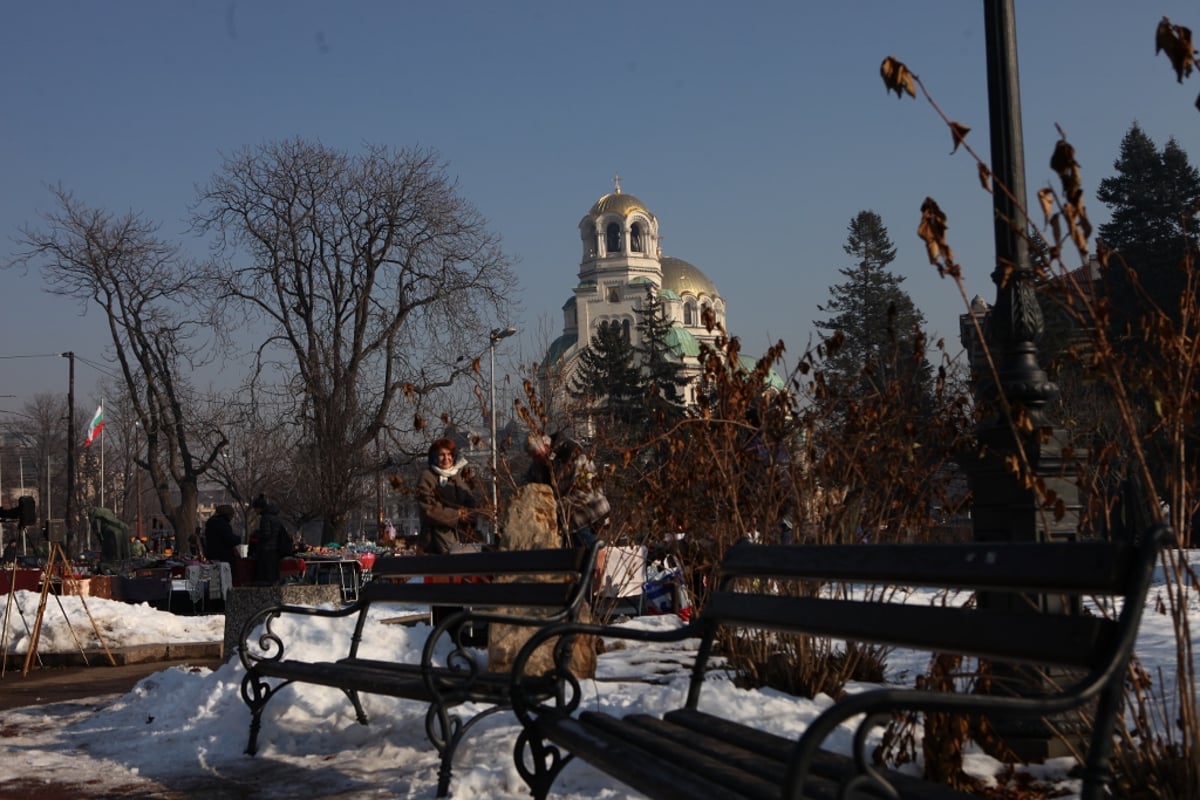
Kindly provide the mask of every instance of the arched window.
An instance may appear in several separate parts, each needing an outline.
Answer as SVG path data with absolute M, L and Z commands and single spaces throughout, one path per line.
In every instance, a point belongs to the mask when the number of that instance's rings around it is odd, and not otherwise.
M 621 324 L 622 324 L 622 329 L 626 342 L 631 341 L 631 323 L 629 319 L 624 319 Z
M 698 325 L 697 312 L 695 303 L 688 301 L 684 307 L 684 325 L 687 326 L 693 327 Z
M 621 235 L 621 226 L 615 222 L 611 222 L 606 227 L 606 249 L 609 254 L 616 254 L 622 252 Z
M 641 223 L 635 222 L 631 227 L 631 252 L 644 252 L 643 243 L 643 233 Z

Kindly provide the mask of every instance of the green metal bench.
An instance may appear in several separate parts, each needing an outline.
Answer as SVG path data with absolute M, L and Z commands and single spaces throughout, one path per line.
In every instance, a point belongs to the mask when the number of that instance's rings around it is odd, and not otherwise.
M 1105 794 L 1115 724 L 1128 665 L 1158 554 L 1173 539 L 1168 529 L 1159 526 L 1138 544 L 1099 542 L 1030 544 L 791 546 L 738 545 L 730 549 L 721 566 L 719 587 L 692 623 L 668 632 L 567 623 L 542 629 L 525 645 L 513 668 L 514 710 L 523 727 L 514 752 L 517 769 L 539 800 L 547 796 L 557 774 L 577 757 L 652 798 L 963 798 L 964 793 L 874 764 L 868 743 L 869 732 L 901 713 L 938 712 L 1034 721 L 1087 707 L 1093 716 L 1083 773 L 1083 800 L 1097 800 Z M 719 629 L 764 630 L 963 655 L 1035 668 L 1060 667 L 1069 679 L 1034 696 L 942 692 L 893 686 L 849 694 L 821 713 L 797 739 L 778 736 L 700 710 L 700 697 Z M 570 638 L 582 633 L 652 642 L 700 639 L 686 703 L 665 715 L 633 714 L 622 717 L 580 708 L 581 686 L 562 666 Z M 879 591 L 857 600 L 814 590 L 824 582 L 866 585 L 952 588 L 999 596 L 1110 597 L 1119 611 L 1114 617 L 1004 609 L 1003 602 L 962 606 L 916 605 L 887 600 Z M 526 675 L 525 661 L 533 648 L 556 639 L 559 667 L 543 675 Z M 852 757 L 822 749 L 826 738 L 841 725 L 858 716 Z
M 265 608 L 246 621 L 241 633 L 239 655 L 246 670 L 240 694 L 252 713 L 246 754 L 255 755 L 264 707 L 278 691 L 289 684 L 302 683 L 339 688 L 347 695 L 361 724 L 369 723 L 360 695 L 379 694 L 427 703 L 426 734 L 440 755 L 438 797 L 448 792 L 454 753 L 469 729 L 482 718 L 510 707 L 510 674 L 481 667 L 468 642 L 468 632 L 490 624 L 533 626 L 576 619 L 588 593 L 595 560 L 595 548 L 576 548 L 377 558 L 372 581 L 363 586 L 356 601 L 337 610 L 288 605 Z M 364 659 L 358 654 L 370 608 L 376 604 L 448 606 L 464 609 L 439 621 L 428 636 L 420 661 L 405 662 Z M 317 661 L 288 659 L 284 640 L 273 629 L 274 622 L 287 615 L 355 620 L 348 652 Z M 464 722 L 454 709 L 467 702 L 486 705 Z M 454 647 L 444 659 L 435 658 L 438 643 L 448 637 Z

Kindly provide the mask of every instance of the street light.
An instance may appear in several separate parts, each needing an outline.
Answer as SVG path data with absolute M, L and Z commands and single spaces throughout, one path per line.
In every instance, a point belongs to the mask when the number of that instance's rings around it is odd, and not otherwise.
M 497 538 L 498 490 L 497 430 L 496 419 L 495 376 L 495 352 L 497 341 L 514 335 L 518 332 L 514 327 L 510 326 L 503 329 L 493 329 L 490 334 L 490 406 L 489 410 L 491 443 L 492 519 L 490 544 L 495 544 Z

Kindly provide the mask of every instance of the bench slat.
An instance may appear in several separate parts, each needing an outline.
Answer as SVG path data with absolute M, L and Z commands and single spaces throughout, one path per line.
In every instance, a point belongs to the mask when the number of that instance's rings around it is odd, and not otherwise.
M 792 597 L 773 595 L 748 595 L 725 591 L 712 594 L 703 612 L 709 623 L 792 631 L 847 640 L 951 652 L 1004 660 L 1022 660 L 1051 665 L 1091 668 L 1104 655 L 1116 633 L 1116 623 L 1097 617 L 1023 613 L 844 600 L 821 597 Z
M 683 709 L 666 713 L 665 718 L 687 732 L 687 736 L 704 737 L 696 741 L 736 742 L 739 748 L 761 753 L 785 765 L 793 757 L 795 741 L 700 711 Z M 945 786 L 929 784 L 915 777 L 886 769 L 885 774 L 904 797 L 920 797 L 926 800 L 958 800 L 970 796 Z M 847 756 L 821 750 L 812 764 L 813 774 L 838 783 L 853 772 L 853 761 Z M 806 796 L 811 796 L 811 790 L 806 792 Z
M 606 729 L 621 734 L 640 746 L 644 746 L 638 741 L 621 733 L 624 728 L 633 727 L 644 731 L 654 740 L 669 740 L 680 747 L 716 759 L 730 769 L 760 776 L 776 787 L 782 784 L 786 771 L 786 753 L 780 758 L 776 758 L 777 751 L 769 749 L 761 750 L 746 746 L 742 737 L 725 738 L 715 737 L 708 731 L 700 731 L 679 725 L 669 718 L 661 718 L 646 714 L 633 714 L 618 719 L 611 716 L 606 717 L 612 724 Z M 589 723 L 598 724 L 599 720 L 588 717 Z M 712 776 L 719 781 L 720 777 Z
M 372 581 L 360 590 L 360 602 L 367 603 L 384 602 L 434 604 L 479 607 L 563 607 L 579 589 L 577 583 L 489 583 L 393 583 Z
M 283 660 L 279 661 L 261 661 L 256 666 L 257 674 L 293 681 L 339 688 L 352 688 L 357 691 L 429 702 L 432 698 L 420 674 L 393 671 L 389 673 L 371 669 L 356 669 L 352 666 L 335 663 L 315 663 Z
M 685 766 L 682 757 L 662 759 L 632 745 L 624 736 L 614 735 L 579 718 L 562 715 L 545 715 L 539 718 L 539 728 L 547 738 L 572 752 L 586 753 L 586 760 L 635 789 L 662 800 L 744 800 L 746 795 L 709 780 L 705 776 L 723 767 L 716 759 L 701 759 L 704 768 L 698 769 L 694 762 Z M 770 798 L 779 796 L 776 788 L 760 782 L 760 791 L 752 796 Z
M 764 578 L 806 578 L 900 585 L 1019 591 L 1045 591 L 1098 594 L 1122 593 L 1128 584 L 1130 570 L 1138 563 L 1134 546 L 1104 542 L 1075 542 L 1071 543 L 1021 543 L 920 545 L 836 545 L 809 547 L 756 545 L 731 547 L 721 565 L 722 577 L 749 576 Z
M 372 576 L 445 576 L 532 573 L 560 573 L 579 572 L 584 569 L 588 555 L 587 548 L 559 548 L 516 551 L 494 551 L 431 555 L 398 556 L 377 558 L 372 568 Z
M 512 678 L 508 672 L 480 672 L 468 677 L 463 672 L 443 667 L 432 667 L 430 673 L 441 680 L 441 686 L 445 694 L 466 697 L 478 702 L 506 703 Z M 348 675 L 355 677 L 373 673 L 385 676 L 396 674 L 411 674 L 421 681 L 421 667 L 414 665 L 406 665 L 376 660 L 354 658 L 341 660 L 336 663 L 348 667 Z

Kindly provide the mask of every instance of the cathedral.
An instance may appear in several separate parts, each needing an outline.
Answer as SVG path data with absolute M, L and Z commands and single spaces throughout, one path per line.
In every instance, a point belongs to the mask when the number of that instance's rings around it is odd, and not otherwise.
M 706 309 L 711 309 L 718 324 L 725 326 L 726 311 L 724 302 L 711 280 L 696 265 L 661 253 L 659 221 L 636 196 L 622 192 L 619 177 L 614 179 L 614 191 L 599 198 L 579 223 L 582 252 L 577 284 L 563 308 L 564 318 L 563 333 L 552 343 L 544 363 L 546 372 L 555 376 L 553 383 L 558 387 L 567 386 L 579 356 L 603 323 L 619 324 L 635 347 L 640 345 L 636 310 L 644 306 L 648 286 L 662 302 L 667 319 L 674 323 L 667 342 L 684 366 L 684 375 L 695 378 L 699 373 L 700 342 L 713 342 L 717 331 L 708 332 L 702 322 Z M 685 403 L 695 402 L 694 384 L 686 389 Z

